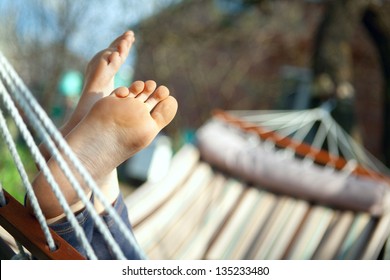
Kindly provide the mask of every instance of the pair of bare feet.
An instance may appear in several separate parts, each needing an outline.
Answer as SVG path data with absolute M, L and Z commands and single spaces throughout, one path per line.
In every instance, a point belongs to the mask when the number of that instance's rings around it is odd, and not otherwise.
M 177 101 L 169 95 L 169 90 L 164 86 L 157 87 L 156 82 L 150 80 L 145 82 L 137 81 L 131 84 L 129 88 L 122 87 L 114 90 L 114 76 L 126 59 L 134 40 L 134 35 L 132 31 L 128 31 L 114 40 L 108 48 L 96 54 L 87 66 L 83 91 L 79 102 L 72 116 L 60 130 L 68 143 L 83 164 L 90 173 L 109 202 L 113 203 L 120 193 L 116 171 L 116 167 L 123 162 L 148 145 L 163 128 L 170 123 L 177 111 Z M 54 221 L 62 215 L 63 211 L 56 198 L 43 175 L 39 173 L 33 183 L 34 190 L 44 214 L 48 220 Z M 69 204 L 74 206 L 74 211 L 82 210 L 83 206 L 74 190 L 67 179 L 60 170 L 56 162 L 43 148 L 42 150 L 50 169 L 61 188 Z M 95 207 L 100 214 L 105 208 L 96 200 Z M 32 210 L 28 200 L 26 206 Z M 86 192 L 90 191 L 85 187 Z

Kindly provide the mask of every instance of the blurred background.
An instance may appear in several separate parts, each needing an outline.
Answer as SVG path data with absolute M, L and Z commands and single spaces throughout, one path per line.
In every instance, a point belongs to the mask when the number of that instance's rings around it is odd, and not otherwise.
M 57 1 L 51 0 L 1 0 L 0 5 L 0 49 L 13 65 L 46 111 L 57 125 L 61 125 L 72 111 L 80 95 L 85 67 L 94 54 L 104 48 L 116 37 L 127 29 L 133 29 L 136 35 L 136 43 L 127 62 L 116 76 L 116 86 L 127 85 L 137 79 L 155 79 L 157 83 L 166 85 L 179 102 L 179 111 L 173 122 L 163 133 L 170 138 L 161 145 L 171 145 L 174 150 L 193 139 L 194 131 L 210 117 L 213 110 L 217 108 L 226 110 L 291 109 L 304 109 L 322 106 L 326 107 L 343 127 L 372 154 L 390 167 L 390 16 L 390 1 L 384 0 L 161 0 L 136 1 L 132 0 Z M 11 174 L 4 166 L 0 166 L 1 178 Z M 1 158 L 8 158 L 4 151 L 0 151 Z

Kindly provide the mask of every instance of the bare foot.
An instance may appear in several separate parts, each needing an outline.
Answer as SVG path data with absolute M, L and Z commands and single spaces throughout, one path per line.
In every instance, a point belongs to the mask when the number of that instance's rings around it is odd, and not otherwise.
M 77 126 L 66 136 L 66 140 L 99 186 L 106 180 L 108 174 L 124 161 L 151 143 L 160 130 L 170 123 L 177 111 L 177 101 L 169 95 L 169 90 L 163 86 L 156 88 L 156 83 L 152 81 L 145 82 L 137 81 L 128 88 L 119 88 L 110 95 L 101 99 L 94 104 L 89 112 Z M 43 175 L 39 174 L 33 182 L 34 189 L 42 209 L 48 219 L 59 216 L 63 211 L 47 183 Z M 60 170 L 55 160 L 49 159 L 48 165 L 62 189 L 69 204 L 74 205 L 80 202 L 78 196 Z M 28 202 L 27 207 L 32 210 Z M 85 187 L 86 192 L 90 191 Z
M 114 78 L 119 69 L 127 58 L 131 47 L 134 41 L 134 33 L 131 31 L 127 31 L 112 42 L 108 48 L 97 53 L 88 64 L 85 75 L 85 81 L 81 97 L 71 117 L 61 129 L 62 135 L 67 135 L 81 120 L 88 112 L 91 109 L 95 102 L 104 97 L 109 95 L 114 89 Z
M 114 89 L 114 77 L 127 58 L 132 45 L 134 41 L 134 33 L 131 31 L 127 31 L 112 42 L 109 47 L 99 52 L 92 58 L 87 67 L 85 75 L 85 81 L 81 97 L 71 117 L 60 130 L 62 135 L 66 136 L 84 117 L 96 102 L 102 98 L 108 96 Z M 100 188 L 107 198 L 108 197 L 118 196 L 120 191 L 118 182 L 116 168 L 101 182 Z M 104 208 L 99 200 L 95 200 L 95 204 L 96 210 L 100 213 L 104 211 Z M 41 151 L 46 160 L 50 160 L 50 153 L 41 145 Z

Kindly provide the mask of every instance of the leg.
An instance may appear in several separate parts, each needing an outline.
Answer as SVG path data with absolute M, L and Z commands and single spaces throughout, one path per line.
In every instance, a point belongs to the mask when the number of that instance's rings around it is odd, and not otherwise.
M 74 112 L 70 118 L 60 130 L 65 137 L 84 117 L 95 103 L 95 102 L 108 95 L 114 90 L 114 76 L 127 58 L 131 47 L 134 41 L 134 35 L 132 31 L 127 31 L 116 39 L 105 49 L 96 54 L 88 64 L 85 75 L 85 82 L 81 97 Z M 111 200 L 119 194 L 119 185 L 118 183 L 116 169 L 114 169 L 101 183 L 102 190 L 106 197 Z M 99 213 L 103 211 L 103 207 L 99 201 L 95 199 L 95 207 Z M 41 145 L 41 150 L 45 158 L 49 161 L 50 155 L 45 148 Z
M 77 156 L 91 174 L 100 187 L 107 177 L 119 164 L 150 144 L 159 131 L 171 122 L 177 110 L 177 101 L 169 95 L 169 91 L 166 87 L 161 86 L 152 91 L 142 82 L 134 82 L 130 88 L 119 88 L 110 95 L 101 99 L 94 104 L 89 112 L 65 138 Z M 44 213 L 48 219 L 58 216 L 63 212 L 55 197 L 42 174 L 38 174 L 33 183 L 34 190 Z M 49 159 L 48 165 L 62 189 L 69 204 L 74 205 L 79 203 L 79 199 L 71 186 L 60 170 L 55 160 Z M 28 200 L 26 206 L 31 209 Z M 115 199 L 119 195 L 115 193 Z

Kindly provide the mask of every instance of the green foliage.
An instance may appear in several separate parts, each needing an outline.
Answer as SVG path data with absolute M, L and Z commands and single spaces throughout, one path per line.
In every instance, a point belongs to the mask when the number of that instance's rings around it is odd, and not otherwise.
M 4 189 L 9 193 L 17 200 L 21 203 L 23 203 L 25 192 L 25 190 L 21 179 L 12 157 L 6 146 L 1 142 L 0 149 L 0 180 Z M 32 176 L 36 173 L 36 169 L 35 164 L 30 155 L 28 148 L 22 144 L 17 144 L 17 149 L 24 166 L 31 181 Z

